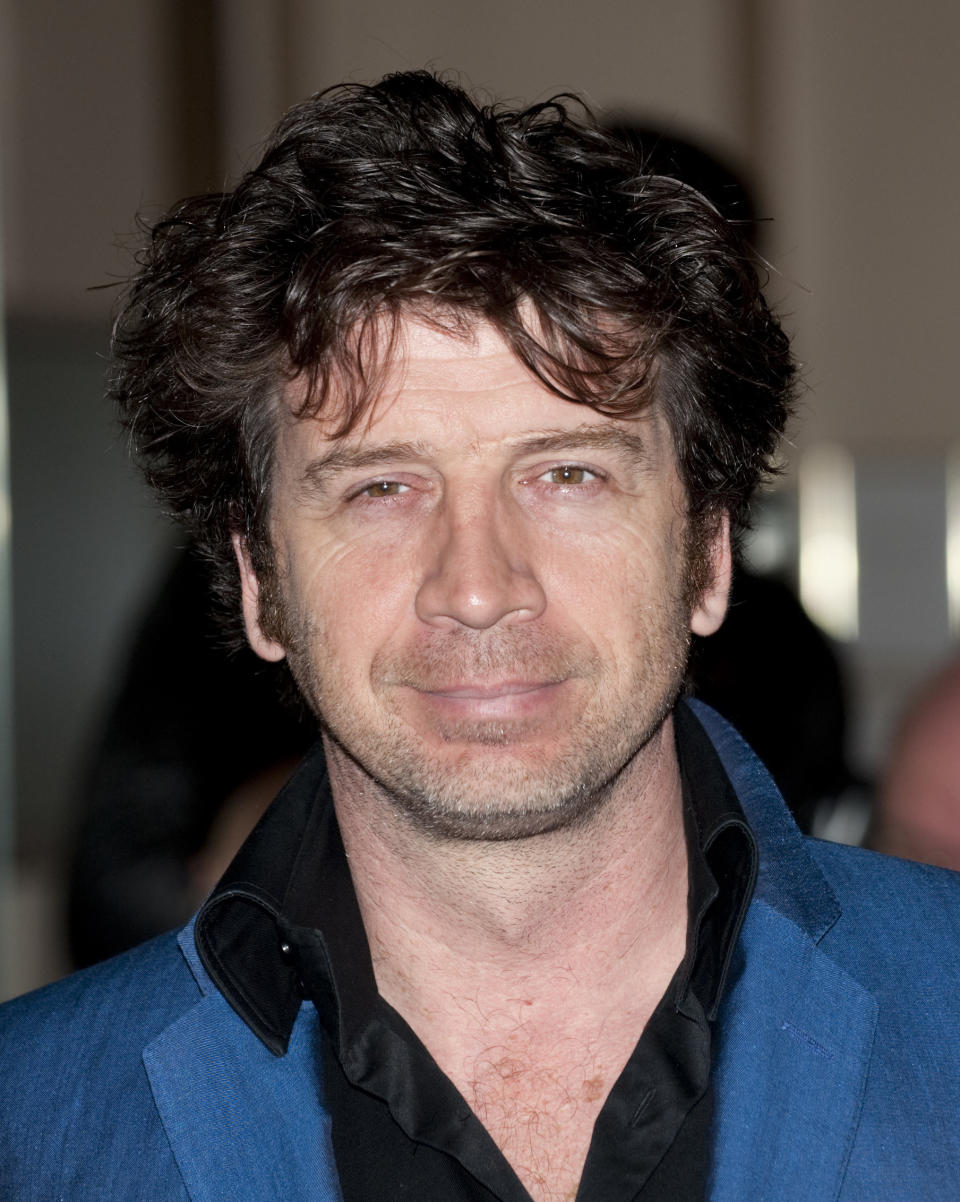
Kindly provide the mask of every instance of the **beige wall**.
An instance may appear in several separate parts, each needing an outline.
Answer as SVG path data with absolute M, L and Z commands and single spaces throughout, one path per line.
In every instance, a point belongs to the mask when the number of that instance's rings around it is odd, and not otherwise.
M 757 146 L 770 211 L 777 215 L 770 253 L 785 277 L 784 290 L 812 394 L 800 441 L 835 438 L 861 450 L 928 451 L 960 436 L 960 403 L 955 366 L 958 274 L 960 270 L 960 83 L 956 65 L 960 47 L 960 7 L 948 0 L 929 0 L 917 6 L 867 0 L 770 0 L 762 7 L 767 114 Z
M 128 263 L 115 249 L 116 240 L 130 235 L 136 209 L 169 197 L 170 159 L 165 125 L 171 81 L 164 76 L 163 0 L 86 0 L 81 4 L 64 4 L 56 0 L 14 0 L 9 4 L 6 95 L 5 193 L 5 252 L 9 308 L 16 313 L 92 317 L 108 311 L 111 297 L 87 291 L 126 272 Z
M 388 71 L 428 65 L 456 69 L 472 86 L 515 99 L 540 100 L 565 89 L 580 92 L 595 106 L 641 110 L 658 119 L 692 126 L 734 150 L 745 149 L 742 6 L 737 0 L 594 0 L 589 4 L 558 0 L 548 4 L 499 0 L 457 5 L 436 0 L 411 0 L 403 4 L 374 0 L 358 5 L 347 0 L 327 0 L 323 3 L 294 6 L 308 17 L 296 61 L 296 77 L 306 90 L 346 78 L 367 79 Z

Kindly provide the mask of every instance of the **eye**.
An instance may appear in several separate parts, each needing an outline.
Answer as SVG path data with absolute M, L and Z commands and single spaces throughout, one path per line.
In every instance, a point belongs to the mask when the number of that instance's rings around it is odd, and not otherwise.
M 384 479 L 376 481 L 365 486 L 353 495 L 359 497 L 374 499 L 397 496 L 409 490 L 409 485 L 393 480 Z
M 564 486 L 578 486 L 590 483 L 599 478 L 597 473 L 580 465 L 570 464 L 563 464 L 549 469 L 540 476 L 540 480 L 552 484 Z

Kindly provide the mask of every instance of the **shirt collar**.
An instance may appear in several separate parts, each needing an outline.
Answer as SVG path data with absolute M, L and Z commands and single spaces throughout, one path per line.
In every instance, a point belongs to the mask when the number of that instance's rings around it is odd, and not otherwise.
M 736 941 L 754 891 L 758 862 L 757 845 L 732 785 L 706 732 L 688 707 L 681 703 L 674 710 L 675 733 L 683 793 L 689 876 L 687 951 L 682 972 L 677 977 L 677 1008 L 686 1010 L 694 994 L 707 1017 L 714 1020 L 723 994 Z

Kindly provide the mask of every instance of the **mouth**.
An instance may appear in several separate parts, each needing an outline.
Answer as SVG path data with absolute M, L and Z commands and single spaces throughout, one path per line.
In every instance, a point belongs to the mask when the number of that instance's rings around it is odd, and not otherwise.
M 458 699 L 486 700 L 531 693 L 558 683 L 554 681 L 506 681 L 488 684 L 472 683 L 428 688 L 421 691 L 430 695 Z
M 550 705 L 565 682 L 553 680 L 508 680 L 487 683 L 471 682 L 458 682 L 440 687 L 418 688 L 414 690 L 427 707 L 449 717 L 500 720 L 532 716 Z

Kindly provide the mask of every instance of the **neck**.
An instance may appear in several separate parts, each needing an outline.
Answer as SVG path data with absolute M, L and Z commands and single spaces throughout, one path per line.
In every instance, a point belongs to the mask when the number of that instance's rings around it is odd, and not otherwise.
M 617 779 L 603 805 L 581 824 L 524 839 L 499 842 L 439 839 L 416 828 L 336 746 L 327 747 L 334 798 L 381 993 L 403 1013 L 435 1003 L 437 983 L 462 981 L 472 993 L 485 975 L 508 990 L 528 976 L 542 982 L 550 979 L 550 964 L 563 965 L 601 988 L 607 977 L 637 981 L 635 975 L 623 972 L 626 957 L 643 969 L 642 978 L 666 983 L 682 956 L 685 936 L 687 876 L 681 793 L 670 718 Z

